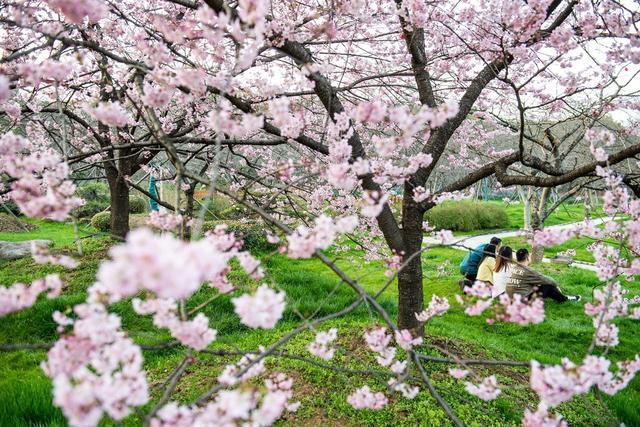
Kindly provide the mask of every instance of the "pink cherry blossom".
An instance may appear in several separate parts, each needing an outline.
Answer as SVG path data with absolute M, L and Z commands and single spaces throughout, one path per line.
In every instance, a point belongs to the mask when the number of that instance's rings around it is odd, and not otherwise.
M 257 362 L 253 362 L 259 355 L 250 353 L 244 355 L 237 364 L 230 364 L 226 366 L 223 371 L 218 377 L 218 381 L 222 384 L 228 385 L 228 386 L 237 384 L 239 382 L 245 382 L 265 372 L 264 358 Z M 263 347 L 260 351 L 264 351 Z M 244 372 L 241 375 L 240 372 Z
M 545 316 L 544 303 L 542 298 L 537 298 L 530 301 L 524 301 L 520 295 L 516 294 L 511 298 L 506 293 L 499 296 L 499 305 L 495 311 L 495 317 L 497 320 L 514 323 L 521 325 L 525 325 L 543 323 Z
M 608 159 L 608 155 L 603 148 L 599 147 L 597 149 L 592 143 L 590 146 L 590 150 L 595 159 L 599 162 L 606 162 Z
M 491 301 L 489 300 L 478 300 L 473 304 L 465 308 L 465 313 L 471 316 L 478 316 L 482 314 L 485 310 L 491 306 Z
M 17 283 L 9 287 L 0 286 L 0 316 L 4 316 L 10 313 L 25 309 L 32 306 L 36 301 L 40 294 L 46 292 L 49 298 L 53 298 L 58 297 L 63 287 L 63 283 L 57 274 L 49 274 L 44 279 L 40 279 L 33 281 L 29 287 L 21 283 Z
M 253 328 L 259 328 L 270 329 L 274 327 L 277 322 L 282 316 L 285 306 L 285 296 L 284 292 L 275 292 L 264 283 L 256 291 L 254 295 L 245 294 L 240 297 L 234 298 L 232 300 L 235 312 L 239 315 L 242 323 Z
M 161 108 L 167 106 L 171 100 L 173 93 L 173 89 L 166 87 L 158 85 L 152 85 L 148 82 L 145 82 L 144 87 L 144 95 L 141 96 L 141 99 L 144 104 L 151 107 Z
M 448 299 L 445 297 L 438 297 L 435 293 L 432 297 L 427 309 L 415 314 L 417 320 L 421 322 L 427 322 L 431 318 L 435 316 L 442 316 L 450 307 Z
M 438 230 L 434 235 L 435 238 L 441 242 L 441 244 L 445 245 L 452 242 L 454 238 L 453 234 L 451 230 Z
M 384 206 L 389 196 L 385 194 L 381 195 L 376 191 L 371 192 L 366 190 L 363 194 L 363 199 L 364 203 L 361 212 L 363 216 L 373 218 L 377 217 L 381 213 Z
M 247 274 L 255 280 L 261 280 L 264 276 L 264 272 L 261 266 L 260 261 L 248 252 L 241 252 L 236 255 L 236 258 L 241 266 Z
M 290 101 L 286 98 L 283 97 L 274 99 L 269 102 L 269 111 L 274 115 L 273 123 L 280 128 L 282 136 L 290 138 L 296 138 L 300 133 L 304 125 L 303 117 L 301 113 L 297 114 L 292 114 L 290 110 Z
M 389 344 L 391 339 L 391 335 L 388 335 L 385 328 L 380 327 L 380 328 L 373 329 L 368 331 L 365 331 L 364 336 L 366 342 L 368 346 L 372 351 L 377 352 L 383 351 Z
M 541 403 L 535 412 L 531 412 L 528 408 L 525 411 L 522 421 L 522 427 L 567 427 L 568 425 L 562 418 L 562 416 L 550 414 L 546 405 Z
M 469 371 L 467 370 L 456 368 L 450 368 L 448 371 L 451 376 L 456 379 L 461 379 L 465 377 L 469 374 Z
M 28 140 L 12 133 L 5 133 L 0 140 L 0 172 L 4 172 L 16 179 L 11 185 L 10 196 L 27 216 L 51 219 L 61 221 L 67 218 L 71 210 L 82 205 L 83 201 L 74 196 L 75 186 L 68 180 L 69 168 L 67 164 L 61 161 L 60 156 L 52 150 L 37 150 L 29 151 L 32 146 Z
M 325 332 L 319 332 L 316 334 L 315 341 L 311 343 L 307 346 L 308 351 L 316 356 L 326 360 L 332 359 L 336 349 L 329 346 L 337 337 L 337 329 L 332 327 L 329 331 Z
M 71 23 L 78 24 L 82 24 L 85 18 L 88 18 L 89 22 L 95 23 L 104 17 L 108 11 L 107 5 L 102 0 L 45 0 L 51 7 L 60 11 Z
M 183 221 L 182 215 L 173 214 L 167 211 L 152 211 L 149 215 L 147 222 L 149 225 L 163 231 L 170 231 L 176 229 Z
M 422 186 L 418 186 L 413 189 L 414 199 L 416 203 L 420 203 L 430 198 L 431 195 L 429 191 L 427 190 Z
M 357 225 L 357 217 L 351 216 L 340 218 L 334 221 L 324 214 L 315 219 L 315 226 L 311 229 L 302 225 L 297 228 L 294 233 L 290 234 L 287 238 L 288 242 L 288 253 L 291 258 L 308 258 L 318 249 L 327 249 L 333 243 L 340 233 L 347 233 L 353 231 Z
M 131 413 L 133 407 L 144 405 L 149 399 L 148 388 L 142 365 L 142 351 L 120 329 L 120 318 L 114 314 L 109 314 L 102 305 L 94 304 L 83 304 L 73 308 L 78 318 L 73 324 L 73 332 L 61 338 L 49 351 L 47 360 L 42 365 L 42 369 L 53 381 L 54 403 L 60 407 L 72 426 L 97 425 L 104 414 L 116 420 L 121 420 Z
M 356 390 L 346 398 L 350 405 L 356 409 L 364 409 L 381 410 L 388 402 L 388 400 L 384 394 L 380 392 L 374 393 L 366 385 Z
M 495 375 L 491 375 L 491 376 L 484 378 L 480 384 L 474 384 L 470 382 L 465 382 L 465 389 L 467 392 L 476 396 L 483 400 L 487 401 L 496 399 L 501 392 L 500 388 L 498 388 L 498 384 Z
M 31 245 L 31 249 L 32 257 L 37 264 L 48 264 L 59 265 L 64 267 L 68 269 L 72 269 L 76 268 L 80 264 L 75 260 L 69 256 L 63 255 L 57 256 L 49 254 L 48 249 L 44 246 L 40 246 L 34 241 Z
M 602 385 L 603 387 L 611 381 L 612 375 L 609 371 L 610 362 L 602 357 L 588 356 L 585 360 L 583 366 L 578 366 L 566 358 L 562 358 L 562 364 L 541 368 L 539 363 L 534 360 L 531 364 L 531 372 L 530 383 L 533 390 L 539 395 L 541 403 L 553 407 L 570 399 L 575 395 L 585 393 L 594 385 Z
M 420 388 L 416 386 L 410 386 L 406 383 L 402 381 L 399 381 L 393 378 L 388 381 L 389 387 L 393 390 L 402 394 L 406 398 L 410 400 L 414 399 L 420 391 Z
M 249 24 L 255 24 L 263 20 L 268 7 L 268 2 L 261 0 L 239 0 L 238 5 L 238 12 L 241 19 L 245 22 Z
M 124 109 L 122 105 L 116 102 L 101 102 L 94 108 L 89 107 L 85 110 L 94 118 L 107 126 L 119 127 L 123 127 L 130 124 L 133 124 L 133 120 L 129 113 Z
M 185 298 L 191 295 L 205 282 L 210 282 L 216 286 L 225 285 L 224 276 L 228 271 L 227 266 L 228 260 L 236 254 L 235 240 L 221 230 L 207 235 L 204 239 L 193 242 L 184 242 L 169 234 L 157 235 L 147 229 L 141 228 L 133 231 L 128 235 L 125 244 L 113 247 L 109 252 L 111 259 L 102 263 L 98 271 L 97 278 L 114 300 L 133 295 L 143 288 L 154 293 L 159 297 L 178 299 Z
M 209 328 L 209 319 L 202 313 L 198 313 L 193 320 L 185 321 L 175 321 L 170 327 L 171 335 L 183 344 L 197 350 L 204 350 L 210 343 L 216 339 L 217 333 L 216 331 Z
M 395 339 L 398 345 L 403 349 L 407 351 L 411 350 L 415 346 L 421 345 L 423 341 L 422 337 L 413 338 L 409 330 L 403 329 L 405 330 L 395 331 Z

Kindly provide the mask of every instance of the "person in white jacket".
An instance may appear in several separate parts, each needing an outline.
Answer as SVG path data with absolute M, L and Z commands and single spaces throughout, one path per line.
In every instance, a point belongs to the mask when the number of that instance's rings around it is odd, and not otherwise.
M 505 246 L 500 248 L 498 255 L 496 257 L 493 276 L 492 297 L 497 297 L 506 291 L 506 283 L 508 278 L 512 272 L 514 260 L 513 259 L 513 252 L 512 248 L 508 246 Z

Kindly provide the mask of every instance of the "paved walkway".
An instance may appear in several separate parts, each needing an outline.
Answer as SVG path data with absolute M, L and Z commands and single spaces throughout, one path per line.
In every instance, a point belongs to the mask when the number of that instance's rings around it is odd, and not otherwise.
M 502 239 L 510 237 L 514 237 L 521 236 L 525 234 L 524 230 L 516 230 L 512 231 L 496 232 L 487 234 L 462 236 L 454 236 L 452 243 L 452 248 L 467 251 L 481 244 L 490 242 L 491 237 L 498 237 Z M 578 261 L 573 261 L 570 266 L 592 271 L 596 271 L 595 264 Z M 584 223 L 584 220 L 572 223 L 546 227 L 547 229 L 556 230 L 560 230 L 570 228 Z M 612 217 L 593 218 L 592 220 L 596 225 L 603 224 L 612 219 Z M 441 243 L 438 239 L 432 237 L 428 237 L 423 240 L 428 245 L 436 245 Z M 543 262 L 547 263 L 551 262 L 551 259 L 544 257 Z

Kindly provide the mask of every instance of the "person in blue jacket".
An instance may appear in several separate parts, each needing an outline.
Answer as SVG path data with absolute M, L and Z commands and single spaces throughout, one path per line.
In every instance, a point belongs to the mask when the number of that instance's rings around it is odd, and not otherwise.
M 465 283 L 465 285 L 472 285 L 476 278 L 479 266 L 483 256 L 484 249 L 487 244 L 481 244 L 467 254 L 460 264 L 460 271 L 465 277 L 465 282 L 469 281 L 472 283 Z M 501 243 L 501 239 L 497 237 L 492 237 L 489 243 L 495 245 L 498 251 Z

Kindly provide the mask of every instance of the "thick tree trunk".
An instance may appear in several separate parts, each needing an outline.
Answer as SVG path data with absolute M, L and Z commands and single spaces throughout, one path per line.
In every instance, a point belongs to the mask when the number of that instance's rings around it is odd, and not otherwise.
M 110 189 L 111 213 L 111 232 L 112 238 L 120 240 L 125 238 L 129 231 L 129 188 L 123 177 L 118 175 L 114 178 L 108 180 Z
M 421 255 L 416 253 L 421 252 L 423 236 L 422 226 L 424 211 L 416 205 L 413 199 L 412 191 L 408 188 L 409 184 L 406 184 L 403 205 L 403 216 L 402 229 L 405 247 L 404 261 L 410 259 L 407 264 L 398 274 L 398 328 L 411 330 L 413 334 L 423 335 L 423 330 L 414 315 L 423 310 L 423 279 Z

